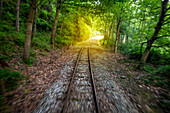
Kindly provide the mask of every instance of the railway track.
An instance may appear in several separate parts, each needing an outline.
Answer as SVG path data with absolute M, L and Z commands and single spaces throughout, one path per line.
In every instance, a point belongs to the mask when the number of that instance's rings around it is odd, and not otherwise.
M 64 102 L 63 108 L 61 112 L 63 113 L 70 112 L 88 112 L 88 113 L 92 112 L 100 113 L 97 97 L 95 84 L 94 80 L 93 73 L 91 65 L 90 52 L 90 46 L 92 42 L 92 40 L 85 43 L 80 50 L 73 72 L 68 89 L 67 93 L 66 94 L 66 98 Z M 85 46 L 90 45 L 87 47 Z M 83 55 L 87 54 L 86 55 L 86 56 Z M 82 68 L 85 67 L 87 68 Z
M 92 40 L 88 42 L 86 42 L 83 46 L 75 47 L 71 48 L 70 52 L 72 53 L 71 59 L 70 59 L 61 71 L 60 75 L 56 81 L 51 85 L 49 89 L 47 89 L 45 93 L 44 91 L 44 96 L 38 104 L 36 108 L 34 109 L 33 113 L 101 113 L 107 113 L 105 112 L 114 113 L 134 113 L 134 110 L 131 104 L 126 100 L 125 96 L 122 92 L 124 91 L 122 91 L 114 80 L 115 78 L 110 72 L 107 67 L 108 67 L 107 56 L 105 56 L 105 52 L 99 47 L 96 40 L 93 41 L 93 44 Z M 93 49 L 90 50 L 90 45 L 93 45 Z M 94 56 L 92 62 L 91 59 L 90 55 Z M 93 66 L 93 70 L 92 71 L 91 61 Z M 93 73 L 95 73 L 95 75 L 93 78 Z M 97 95 L 96 93 L 97 90 Z M 100 104 L 100 109 L 99 107 Z

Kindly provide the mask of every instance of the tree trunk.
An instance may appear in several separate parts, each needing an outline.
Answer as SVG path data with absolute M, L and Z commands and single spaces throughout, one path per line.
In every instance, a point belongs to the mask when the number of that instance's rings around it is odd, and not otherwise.
M 122 39 L 123 37 L 122 42 L 123 43 L 127 42 L 126 41 L 126 35 L 123 35 Z
M 57 5 L 55 18 L 53 28 L 51 34 L 51 43 L 53 46 L 54 48 L 54 39 L 56 32 L 57 25 L 59 17 L 59 13 L 61 5 L 61 0 L 57 0 Z
M 30 9 L 28 19 L 27 27 L 25 41 L 24 50 L 23 54 L 23 58 L 25 61 L 28 60 L 29 56 L 30 58 L 30 45 L 31 41 L 32 29 L 34 16 L 36 1 L 37 0 L 32 0 L 30 4 Z
M 2 16 L 2 12 L 3 0 L 0 0 L 0 16 Z
M 20 0 L 17 0 L 16 10 L 17 10 L 16 25 L 17 31 L 18 33 L 19 31 L 19 12 L 20 4 Z
M 115 34 L 114 27 L 116 25 L 113 25 L 112 30 L 113 30 L 112 33 L 112 50 L 114 53 L 114 32 Z
M 112 23 L 110 26 L 109 33 L 109 35 L 107 39 L 107 48 L 110 44 L 110 41 L 109 43 L 110 39 L 112 27 Z
M 104 36 L 103 45 L 104 45 L 107 35 L 106 29 L 107 27 L 107 22 L 105 26 L 105 31 Z
M 162 1 L 161 13 L 160 14 L 159 20 L 156 27 L 155 28 L 154 34 L 152 36 L 148 41 L 147 44 L 147 46 L 143 54 L 139 64 L 138 67 L 139 69 L 143 69 L 143 65 L 146 61 L 150 52 L 150 50 L 152 46 L 153 43 L 155 43 L 153 42 L 159 38 L 157 37 L 159 32 L 160 31 L 163 24 L 163 23 L 165 16 L 166 11 L 167 13 L 167 8 L 168 0 L 163 0 L 165 1 Z
M 143 41 L 142 40 L 142 36 L 143 34 L 142 29 L 143 31 L 143 27 L 145 24 L 145 15 L 146 9 L 145 7 L 144 15 L 142 23 L 142 27 L 141 30 L 142 28 L 140 36 L 140 41 L 139 42 Z
M 121 21 L 121 18 L 120 18 L 117 24 L 117 25 L 116 38 L 114 50 L 114 53 L 117 53 L 117 49 L 119 40 L 119 36 L 121 36 L 119 34 Z
M 130 30 L 131 29 L 130 24 L 131 26 L 131 15 L 130 13 L 129 23 L 128 24 L 129 28 L 128 29 Z M 126 36 L 127 41 L 127 43 L 130 35 L 129 31 L 127 33 L 127 38 Z
M 64 21 L 64 17 L 60 28 L 60 37 L 62 32 Z
M 36 32 L 37 23 L 38 11 L 38 6 L 36 6 L 35 17 L 34 30 L 33 38 L 34 36 L 35 38 Z

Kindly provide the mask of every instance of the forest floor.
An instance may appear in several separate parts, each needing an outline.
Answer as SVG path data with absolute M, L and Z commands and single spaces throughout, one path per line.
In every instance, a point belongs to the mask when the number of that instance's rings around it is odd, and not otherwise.
M 167 96 L 170 92 L 165 89 L 144 84 L 144 82 L 139 78 L 148 74 L 147 72 L 143 71 L 136 70 L 134 67 L 137 62 L 132 60 L 129 60 L 128 57 L 121 54 L 115 54 L 103 47 L 99 47 L 103 49 L 95 49 L 91 51 L 96 54 L 92 54 L 92 65 L 94 68 L 94 76 L 96 72 L 99 76 L 100 72 L 97 70 L 104 70 L 105 76 L 110 77 L 110 81 L 113 81 L 117 88 L 116 92 L 121 93 L 121 95 L 132 107 L 134 112 L 146 113 L 164 113 L 168 112 L 169 107 L 166 106 L 165 102 L 169 102 Z M 60 50 L 52 50 L 49 54 L 53 55 L 46 55 L 38 54 L 37 59 L 31 67 L 29 67 L 30 78 L 30 82 L 22 84 L 18 89 L 9 93 L 13 96 L 8 100 L 8 106 L 11 106 L 6 110 L 15 113 L 20 112 L 25 113 L 29 113 L 34 111 L 40 101 L 44 96 L 44 92 L 48 89 L 55 83 L 59 80 L 62 75 L 61 72 L 68 61 L 70 61 L 76 53 L 73 49 L 75 47 L 71 47 L 67 51 L 65 47 Z M 22 58 L 15 58 L 8 63 L 14 65 L 15 70 L 19 71 L 26 75 L 25 64 L 17 62 Z M 103 78 L 101 77 L 101 81 L 104 81 Z

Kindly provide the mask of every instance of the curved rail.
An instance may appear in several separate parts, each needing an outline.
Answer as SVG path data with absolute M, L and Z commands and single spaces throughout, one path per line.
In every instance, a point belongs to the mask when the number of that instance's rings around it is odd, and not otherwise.
M 78 67 L 78 64 L 80 60 L 84 47 L 86 46 L 89 41 L 87 41 L 82 47 L 77 58 L 77 59 L 74 70 L 73 71 L 73 72 L 70 83 L 68 91 L 66 96 L 65 105 L 64 105 L 62 110 L 61 113 L 66 113 L 66 112 L 69 102 L 71 91 L 73 84 L 74 79 L 76 74 L 76 71 Z M 92 86 L 94 99 L 95 104 L 96 108 L 96 113 L 100 113 L 99 108 L 98 102 L 97 99 L 96 88 L 95 87 L 93 74 L 91 65 L 90 52 L 90 46 L 88 49 L 88 55 L 89 69 L 91 77 Z

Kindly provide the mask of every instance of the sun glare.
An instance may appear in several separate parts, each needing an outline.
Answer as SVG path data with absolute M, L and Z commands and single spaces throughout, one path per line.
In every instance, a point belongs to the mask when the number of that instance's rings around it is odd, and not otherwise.
M 105 36 L 96 36 L 91 38 L 92 39 L 98 39 L 99 40 L 103 38 Z

